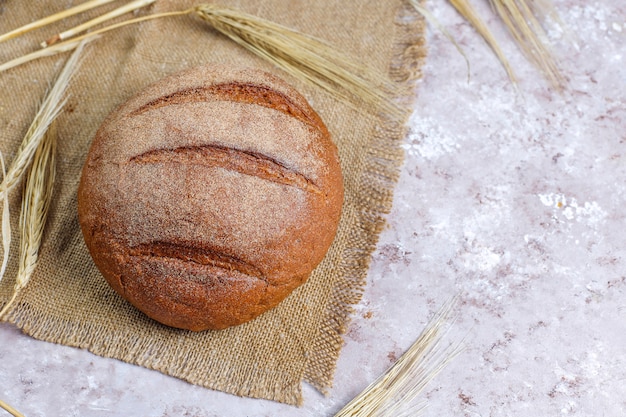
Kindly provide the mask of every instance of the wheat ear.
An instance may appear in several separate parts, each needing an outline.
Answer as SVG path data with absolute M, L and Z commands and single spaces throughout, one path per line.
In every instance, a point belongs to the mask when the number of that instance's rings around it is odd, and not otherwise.
M 28 283 L 37 264 L 40 249 L 45 225 L 53 191 L 56 167 L 56 134 L 55 123 L 51 124 L 35 154 L 26 183 L 22 200 L 20 219 L 20 242 L 19 265 L 16 281 L 11 299 L 0 312 L 0 317 L 4 316 L 11 306 L 20 292 Z
M 394 94 L 394 88 L 386 77 L 361 65 L 355 63 L 349 58 L 341 54 L 324 42 L 273 22 L 233 9 L 213 4 L 204 4 L 196 7 L 195 12 L 198 17 L 207 22 L 215 29 L 241 46 L 281 68 L 295 77 L 318 87 L 347 102 L 354 102 L 354 98 L 392 115 L 399 116 L 403 113 L 399 106 L 390 99 Z
M 453 311 L 458 299 L 454 298 L 445 304 L 436 315 L 432 318 L 416 341 L 398 360 L 389 370 L 343 408 L 335 417 L 349 417 L 415 416 L 425 408 L 426 404 L 417 397 L 432 379 L 463 350 L 461 343 L 442 346 L 442 339 L 453 318 Z
M 19 265 L 16 281 L 11 299 L 0 312 L 0 318 L 7 312 L 21 291 L 28 283 L 36 267 L 49 208 L 52 199 L 56 168 L 56 124 L 52 123 L 46 133 L 40 145 L 36 150 L 25 186 L 20 216 L 20 242 Z
M 77 64 L 78 58 L 84 45 L 80 40 L 74 48 L 78 48 L 68 61 L 59 76 L 56 82 L 46 96 L 17 151 L 17 154 L 9 168 L 7 173 L 0 185 L 0 196 L 8 192 L 17 184 L 33 157 L 51 123 L 58 115 L 65 102 L 65 92 Z
M 0 319 L 6 314 L 20 292 L 28 283 L 36 265 L 51 198 L 55 175 L 56 157 L 56 130 L 53 123 L 65 102 L 65 91 L 78 65 L 78 60 L 83 48 L 81 44 L 68 60 L 52 88 L 45 99 L 18 151 L 13 163 L 2 183 L 2 197 L 6 200 L 11 189 L 19 180 L 24 172 L 30 167 L 23 194 L 20 218 L 20 246 L 18 271 L 12 297 L 0 312 Z M 3 225 L 6 219 L 7 212 L 3 211 Z M 3 231 L 3 242 L 5 237 Z

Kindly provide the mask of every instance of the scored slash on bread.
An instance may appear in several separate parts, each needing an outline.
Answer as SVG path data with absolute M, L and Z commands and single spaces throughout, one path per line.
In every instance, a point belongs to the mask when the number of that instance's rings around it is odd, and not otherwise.
M 321 193 L 320 189 L 309 179 L 303 175 L 288 168 L 276 161 L 262 154 L 214 145 L 206 145 L 204 146 L 182 147 L 171 149 L 161 149 L 148 151 L 142 154 L 132 157 L 128 162 L 141 164 L 156 163 L 195 164 L 221 168 L 248 175 L 257 176 L 273 182 L 297 187 L 308 192 Z
M 209 248 L 202 248 L 192 243 L 166 242 L 153 242 L 129 248 L 128 253 L 131 257 L 162 258 L 166 258 L 177 259 L 188 262 L 194 262 L 201 265 L 213 266 L 227 270 L 233 271 L 237 271 L 248 276 L 255 277 L 266 282 L 266 278 L 259 269 L 237 258 L 213 251 Z
M 195 102 L 220 101 L 230 101 L 254 104 L 263 106 L 278 110 L 297 118 L 302 121 L 309 124 L 318 129 L 325 127 L 315 112 L 311 112 L 310 108 L 306 112 L 284 94 L 262 85 L 247 84 L 239 82 L 228 82 L 205 87 L 199 87 L 184 89 L 158 98 L 140 107 L 129 114 L 131 117 L 163 106 Z
M 343 199 L 343 183 L 337 150 L 322 120 L 295 89 L 273 75 L 258 70 L 203 66 L 173 75 L 154 84 L 130 99 L 109 115 L 96 134 L 83 169 L 78 195 L 79 220 L 87 246 L 100 272 L 115 290 L 144 313 L 163 324 L 192 330 L 219 329 L 243 323 L 274 307 L 306 280 L 328 251 L 338 227 Z

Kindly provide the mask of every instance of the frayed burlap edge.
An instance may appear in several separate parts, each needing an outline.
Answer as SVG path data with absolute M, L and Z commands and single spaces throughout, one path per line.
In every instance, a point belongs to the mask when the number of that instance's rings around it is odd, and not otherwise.
M 344 281 L 335 287 L 327 311 L 322 319 L 318 336 L 312 345 L 311 354 L 305 370 L 304 379 L 322 393 L 327 394 L 332 385 L 338 357 L 343 345 L 343 335 L 346 331 L 355 307 L 362 298 L 372 254 L 376 248 L 379 236 L 386 223 L 385 217 L 391 210 L 394 190 L 404 158 L 404 154 L 401 145 L 407 133 L 407 120 L 412 110 L 411 104 L 415 94 L 415 82 L 422 77 L 421 69 L 427 54 L 426 44 L 424 35 L 425 21 L 410 5 L 402 4 L 396 14 L 394 42 L 392 48 L 392 58 L 389 68 L 389 76 L 399 86 L 400 96 L 396 98 L 406 110 L 403 120 L 382 120 L 370 142 L 367 165 L 359 182 L 364 198 L 354 226 L 350 232 L 350 239 L 354 244 L 343 251 L 342 260 L 338 267 Z

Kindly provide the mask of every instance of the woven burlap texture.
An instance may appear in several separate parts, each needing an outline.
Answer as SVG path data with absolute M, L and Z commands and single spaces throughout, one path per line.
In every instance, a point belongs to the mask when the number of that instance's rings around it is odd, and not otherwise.
M 369 259 L 391 204 L 393 189 L 402 159 L 401 146 L 405 121 L 377 117 L 372 109 L 358 110 L 332 98 L 328 93 L 301 83 L 234 44 L 201 21 L 188 15 L 146 22 L 110 33 L 86 46 L 80 68 L 69 88 L 69 99 L 58 121 L 59 163 L 54 199 L 44 238 L 41 259 L 34 276 L 5 319 L 37 339 L 87 349 L 93 353 L 146 367 L 209 388 L 243 396 L 269 399 L 294 405 L 302 402 L 301 385 L 305 380 L 323 392 L 329 389 L 352 306 L 359 301 L 365 284 Z M 77 221 L 76 192 L 81 168 L 96 129 L 111 110 L 152 82 L 177 71 L 197 65 L 215 63 L 261 68 L 284 78 L 302 92 L 327 125 L 339 149 L 345 181 L 346 196 L 340 228 L 330 252 L 305 285 L 296 290 L 279 307 L 246 324 L 225 330 L 196 333 L 169 328 L 150 320 L 114 293 L 97 271 L 85 247 Z M 424 54 L 422 19 L 403 1 L 291 0 L 240 0 L 221 3 L 321 38 L 356 61 L 361 61 L 390 76 L 404 90 L 398 99 L 409 109 Z M 67 59 L 67 54 L 46 58 L 0 74 L 0 149 L 9 162 L 13 157 L 46 92 Z M 8 0 L 0 2 L 0 33 L 67 7 L 68 1 L 54 0 L 31 2 Z M 0 49 L 0 62 L 34 50 L 42 39 L 106 10 L 107 6 L 7 42 Z M 10 267 L 0 287 L 0 307 L 10 298 L 17 268 L 19 206 L 22 192 L 18 189 L 11 194 L 13 240 Z M 139 14 L 187 8 L 198 3 L 188 1 L 159 1 Z

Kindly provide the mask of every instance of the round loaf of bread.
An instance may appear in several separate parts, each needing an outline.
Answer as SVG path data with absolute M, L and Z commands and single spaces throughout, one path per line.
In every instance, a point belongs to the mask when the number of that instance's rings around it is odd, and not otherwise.
M 108 116 L 96 134 L 83 169 L 78 192 L 78 215 L 87 248 L 102 275 L 119 294 L 148 316 L 166 325 L 191 330 L 219 329 L 243 323 L 274 307 L 306 279 L 325 256 L 337 231 L 343 198 L 343 186 L 337 151 L 322 120 L 296 90 L 273 75 L 258 70 L 203 66 L 174 75 L 152 85 L 122 105 Z

